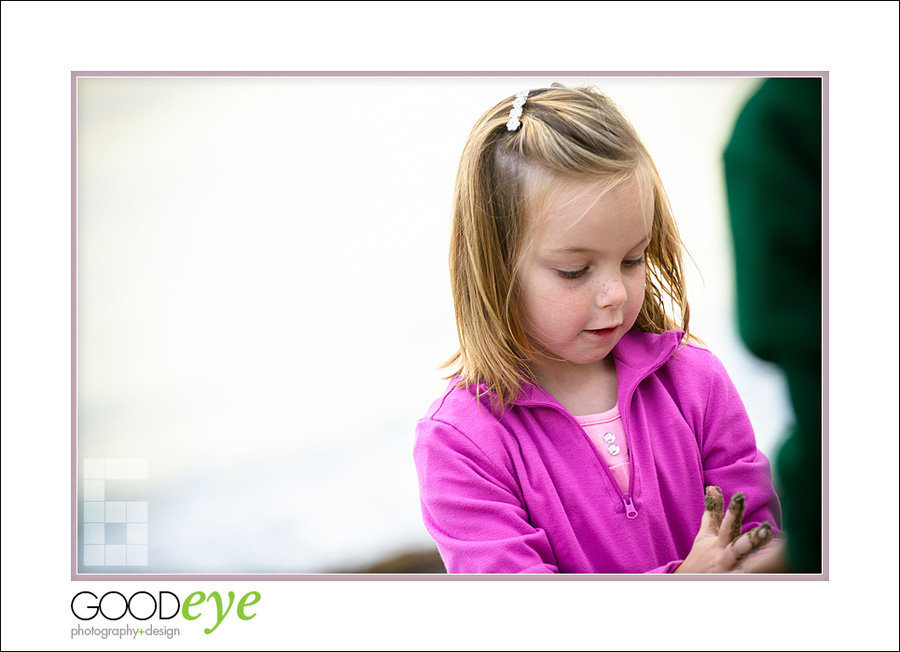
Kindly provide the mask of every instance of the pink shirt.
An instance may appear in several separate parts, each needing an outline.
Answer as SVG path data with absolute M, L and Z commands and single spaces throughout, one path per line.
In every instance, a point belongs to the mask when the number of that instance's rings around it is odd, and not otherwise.
M 629 471 L 629 457 L 625 433 L 620 414 L 617 405 L 610 410 L 596 414 L 580 416 L 575 416 L 575 420 L 579 423 L 597 448 L 606 464 L 610 469 L 618 485 L 623 492 L 628 491 Z

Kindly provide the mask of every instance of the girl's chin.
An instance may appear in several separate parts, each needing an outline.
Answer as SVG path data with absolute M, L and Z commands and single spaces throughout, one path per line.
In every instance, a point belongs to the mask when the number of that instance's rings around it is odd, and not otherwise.
M 607 361 L 611 359 L 610 355 L 611 349 L 599 352 L 569 352 L 561 351 L 548 354 L 541 365 L 545 366 L 572 368 L 573 366 L 586 367 Z

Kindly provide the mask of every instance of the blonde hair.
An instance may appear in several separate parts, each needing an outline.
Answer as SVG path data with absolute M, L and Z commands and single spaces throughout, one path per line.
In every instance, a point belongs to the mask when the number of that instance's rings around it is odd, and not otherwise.
M 647 150 L 623 113 L 604 95 L 591 87 L 569 88 L 557 84 L 529 92 L 517 131 L 506 129 L 513 96 L 495 105 L 476 122 L 463 150 L 456 181 L 453 206 L 450 257 L 451 280 L 460 349 L 446 364 L 464 387 L 485 385 L 496 408 L 516 399 L 524 382 L 535 382 L 529 368 L 539 354 L 525 332 L 518 313 L 516 268 L 552 179 L 586 180 L 602 178 L 613 184 L 629 179 L 649 180 L 653 194 L 653 219 L 650 243 L 646 251 L 646 290 L 635 328 L 654 333 L 680 328 L 688 335 L 689 310 L 682 270 L 683 247 L 660 177 Z M 666 300 L 678 314 L 677 320 L 666 311 Z

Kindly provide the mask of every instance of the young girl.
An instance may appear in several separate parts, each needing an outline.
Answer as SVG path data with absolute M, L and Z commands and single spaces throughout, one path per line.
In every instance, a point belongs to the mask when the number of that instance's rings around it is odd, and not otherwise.
M 450 573 L 587 573 L 720 572 L 749 570 L 747 557 L 770 542 L 781 514 L 766 458 L 757 449 L 752 429 L 738 394 L 716 356 L 691 342 L 682 270 L 682 246 L 660 178 L 635 130 L 609 99 L 592 89 L 555 86 L 510 96 L 483 115 L 471 132 L 463 153 L 456 184 L 451 245 L 451 274 L 460 349 L 450 363 L 456 367 L 450 386 L 418 424 L 415 451 L 424 519 Z M 723 514 L 723 495 L 733 498 Z M 666 305 L 676 308 L 677 320 L 667 312 Z

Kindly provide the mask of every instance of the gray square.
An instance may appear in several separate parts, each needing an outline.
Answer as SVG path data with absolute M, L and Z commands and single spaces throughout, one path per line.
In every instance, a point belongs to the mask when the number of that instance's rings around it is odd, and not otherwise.
M 105 562 L 104 552 L 105 546 L 101 545 L 83 545 L 83 564 L 86 566 L 103 566 Z
M 83 501 L 105 501 L 105 480 L 85 480 L 84 482 Z
M 84 528 L 84 533 L 83 544 L 105 544 L 105 525 L 102 523 L 85 523 Z M 85 545 L 86 549 L 89 546 Z
M 126 502 L 106 502 L 106 516 L 105 521 L 108 523 L 122 523 L 126 522 Z
M 118 545 L 126 544 L 126 524 L 122 523 L 105 523 L 105 542 L 108 546 L 109 544 Z
M 105 545 L 106 553 L 106 566 L 119 565 L 123 566 L 126 565 L 126 545 Z
M 105 462 L 105 479 L 127 479 L 127 466 L 126 459 L 119 459 L 107 458 Z
M 127 523 L 127 534 L 126 543 L 130 545 L 133 544 L 148 544 L 148 525 L 145 523 Z
M 102 480 L 105 476 L 104 470 L 105 466 L 103 458 L 87 458 L 83 460 L 83 479 Z
M 101 523 L 105 521 L 105 503 L 101 502 L 83 502 L 83 519 L 84 523 L 94 522 Z
M 144 501 L 145 502 L 127 502 L 127 522 L 131 523 L 136 522 L 148 522 L 148 502 Z

